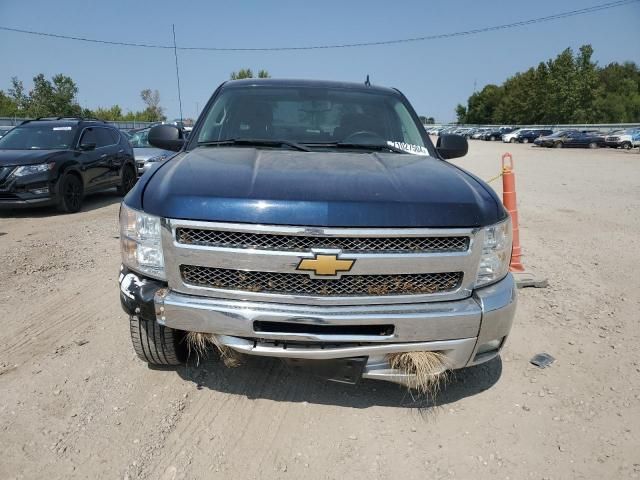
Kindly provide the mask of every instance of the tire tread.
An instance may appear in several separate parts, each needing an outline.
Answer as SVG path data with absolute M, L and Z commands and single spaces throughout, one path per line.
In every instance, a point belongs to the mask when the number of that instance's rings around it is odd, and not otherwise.
M 179 331 L 163 326 L 154 321 L 143 320 L 135 316 L 130 316 L 130 331 L 133 347 L 135 352 L 140 359 L 152 365 L 171 366 L 181 365 L 182 363 L 179 347 Z

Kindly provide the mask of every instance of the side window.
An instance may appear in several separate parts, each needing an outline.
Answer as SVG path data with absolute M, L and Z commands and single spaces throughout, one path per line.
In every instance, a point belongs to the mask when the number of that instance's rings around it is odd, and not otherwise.
M 95 128 L 97 136 L 97 148 L 113 145 L 115 143 L 111 133 L 109 129 L 103 128 Z
M 116 144 L 120 143 L 120 133 L 114 129 L 109 129 L 108 131 L 112 139 L 112 144 Z
M 96 129 L 92 128 L 87 128 L 82 135 L 80 142 L 81 145 L 86 144 L 95 144 L 97 148 L 98 146 L 98 139 L 96 131 Z

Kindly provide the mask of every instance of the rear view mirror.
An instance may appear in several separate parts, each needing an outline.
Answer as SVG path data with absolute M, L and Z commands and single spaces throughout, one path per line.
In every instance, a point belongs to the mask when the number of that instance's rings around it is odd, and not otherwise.
M 467 154 L 468 150 L 468 144 L 467 139 L 462 136 L 453 134 L 446 134 L 438 137 L 436 148 L 438 152 L 443 159 L 449 159 L 461 157 Z
M 173 151 L 179 151 L 184 146 L 185 140 L 182 130 L 173 125 L 158 125 L 151 128 L 148 135 L 148 142 L 153 146 L 161 149 Z

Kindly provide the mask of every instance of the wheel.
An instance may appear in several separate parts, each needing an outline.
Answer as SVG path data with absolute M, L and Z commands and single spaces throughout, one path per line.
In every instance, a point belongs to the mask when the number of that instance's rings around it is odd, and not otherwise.
M 77 212 L 81 209 L 83 200 L 83 185 L 81 180 L 74 174 L 67 174 L 62 178 L 59 189 L 59 202 L 58 206 L 61 211 L 67 213 L 73 213 Z
M 137 177 L 135 169 L 129 166 L 125 166 L 122 175 L 122 181 L 121 185 L 117 187 L 118 193 L 123 196 L 127 194 L 135 185 L 137 181 Z
M 564 146 L 562 142 L 555 142 L 553 146 L 555 148 L 563 148 Z
M 510 143 L 515 143 L 517 142 L 516 138 L 511 138 L 510 141 Z
M 621 146 L 622 149 L 628 150 L 632 149 L 632 144 L 629 142 L 623 142 Z
M 180 365 L 186 361 L 186 346 L 184 342 L 184 333 L 178 330 L 163 326 L 154 321 L 143 320 L 136 316 L 130 316 L 130 333 L 133 346 L 135 352 L 140 359 L 152 365 L 171 366 Z
M 527 138 L 523 138 L 522 141 L 522 143 L 527 144 L 529 143 L 529 139 Z
M 495 141 L 496 140 L 495 136 L 490 136 L 490 141 Z
M 592 142 L 588 144 L 589 148 L 594 149 L 599 147 L 599 144 L 596 142 Z

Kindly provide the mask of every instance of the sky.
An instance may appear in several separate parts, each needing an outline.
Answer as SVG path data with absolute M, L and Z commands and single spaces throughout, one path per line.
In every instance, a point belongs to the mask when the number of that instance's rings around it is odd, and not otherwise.
M 387 40 L 462 31 L 520 21 L 605 3 L 609 0 L 476 1 L 472 0 L 324 0 L 316 2 L 293 0 L 213 2 L 209 1 L 135 1 L 113 0 L 106 2 L 71 0 L 0 0 L 0 26 L 99 39 L 139 43 L 172 44 L 172 23 L 176 26 L 177 46 L 245 47 L 300 46 Z M 385 46 L 326 50 L 267 52 L 178 52 L 184 118 L 196 116 L 219 84 L 228 79 L 231 72 L 246 67 L 268 70 L 273 77 L 323 79 L 362 82 L 368 73 L 373 84 L 396 87 L 404 93 L 420 115 L 433 116 L 439 122 L 455 120 L 454 107 L 487 84 L 500 83 L 512 75 L 555 56 L 568 46 L 575 50 L 589 42 L 594 48 L 594 58 L 601 66 L 614 61 L 633 61 L 640 64 L 640 2 L 604 11 L 529 26 L 453 38 Z M 119 104 L 125 111 L 145 108 L 139 94 L 145 88 L 158 89 L 168 119 L 180 117 L 173 51 L 93 44 L 0 31 L 0 89 L 6 90 L 15 75 L 30 89 L 33 76 L 43 72 L 48 78 L 60 72 L 73 78 L 79 87 L 78 102 L 89 108 Z

